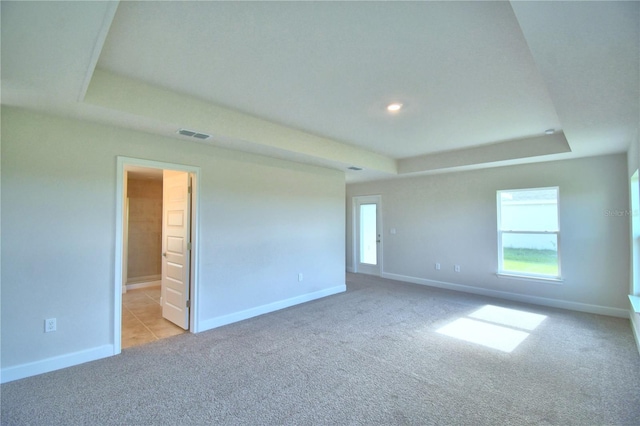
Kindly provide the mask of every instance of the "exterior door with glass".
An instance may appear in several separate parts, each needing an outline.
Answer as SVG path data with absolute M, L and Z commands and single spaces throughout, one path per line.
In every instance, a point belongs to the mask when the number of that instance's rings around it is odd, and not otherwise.
M 355 272 L 376 275 L 381 275 L 382 255 L 382 242 L 380 205 L 381 201 L 381 196 L 364 196 L 354 198 L 355 230 Z

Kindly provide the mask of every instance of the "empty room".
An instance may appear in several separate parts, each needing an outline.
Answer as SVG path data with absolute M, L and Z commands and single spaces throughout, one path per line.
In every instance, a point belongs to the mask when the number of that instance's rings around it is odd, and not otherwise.
M 423 1 L 419 2 L 1 1 L 1 144 L 0 421 L 3 425 L 306 424 L 633 425 L 640 414 L 640 2 Z

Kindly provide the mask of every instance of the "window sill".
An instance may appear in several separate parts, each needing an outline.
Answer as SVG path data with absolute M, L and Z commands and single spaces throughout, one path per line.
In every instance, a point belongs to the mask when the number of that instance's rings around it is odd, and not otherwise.
M 640 313 L 640 296 L 636 295 L 629 295 L 629 299 L 631 303 L 633 309 L 636 313 Z
M 559 277 L 547 277 L 527 275 L 507 272 L 497 272 L 496 275 L 500 278 L 506 278 L 523 280 L 532 281 L 538 281 L 547 283 L 552 284 L 560 285 L 564 280 Z

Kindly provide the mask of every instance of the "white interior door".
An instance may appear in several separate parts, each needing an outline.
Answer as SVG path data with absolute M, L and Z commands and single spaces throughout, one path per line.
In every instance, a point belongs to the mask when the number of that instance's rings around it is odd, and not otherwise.
M 162 285 L 162 312 L 164 318 L 185 329 L 189 329 L 189 310 L 191 234 L 190 229 L 190 204 L 189 173 L 169 170 L 163 170 L 163 198 Z
M 356 272 L 370 274 L 379 276 L 381 272 L 382 254 L 381 214 L 380 213 L 380 196 L 366 196 L 364 197 L 356 197 L 354 204 L 355 223 L 356 231 L 355 247 L 356 263 Z

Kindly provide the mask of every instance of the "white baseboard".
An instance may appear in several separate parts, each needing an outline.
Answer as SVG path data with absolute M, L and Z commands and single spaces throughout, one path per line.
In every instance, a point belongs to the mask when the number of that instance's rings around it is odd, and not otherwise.
M 126 285 L 126 289 L 129 290 L 145 288 L 162 286 L 161 285 L 161 280 L 156 280 L 156 281 L 136 282 L 138 283 L 128 284 Z
M 61 369 L 115 355 L 115 346 L 110 344 L 94 348 L 18 365 L 0 369 L 0 383 L 5 383 Z M 303 295 L 223 316 L 199 322 L 199 329 L 193 332 L 204 331 L 232 323 L 299 304 L 346 291 L 346 285 L 342 284 L 334 287 Z
M 57 370 L 115 355 L 114 354 L 114 345 L 106 345 L 81 351 L 45 359 L 15 366 L 3 368 L 0 372 L 0 383 L 5 383 Z
M 195 332 L 200 332 L 212 329 L 268 313 L 310 301 L 336 294 L 346 291 L 346 285 L 342 284 L 337 286 L 311 293 L 263 305 L 242 311 L 210 319 L 199 321 L 198 328 Z
M 476 287 L 439 281 L 382 272 L 382 277 L 389 279 L 445 289 L 493 297 L 514 301 L 577 311 L 597 314 L 625 318 L 629 318 L 629 311 L 624 309 L 560 300 L 520 294 Z

